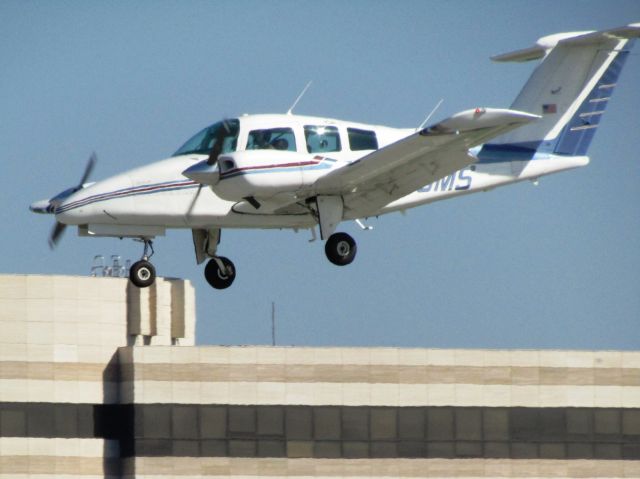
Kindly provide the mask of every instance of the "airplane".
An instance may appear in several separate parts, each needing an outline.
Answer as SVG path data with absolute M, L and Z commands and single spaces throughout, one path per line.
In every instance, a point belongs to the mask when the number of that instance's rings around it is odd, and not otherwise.
M 153 254 L 153 240 L 172 228 L 191 228 L 197 264 L 208 260 L 203 272 L 207 281 L 215 289 L 228 288 L 237 276 L 234 262 L 218 254 L 222 228 L 246 228 L 310 229 L 314 240 L 317 226 L 329 261 L 337 266 L 349 265 L 356 256 L 357 244 L 349 234 L 337 231 L 340 222 L 352 220 L 367 229 L 362 220 L 526 180 L 537 181 L 538 177 L 588 165 L 589 158 L 586 154 L 633 43 L 640 34 L 640 22 L 608 30 L 561 33 L 542 37 L 531 47 L 491 57 L 497 62 L 523 62 L 542 59 L 509 109 L 479 107 L 466 110 L 426 127 L 400 129 L 318 117 L 294 115 L 291 108 L 286 114 L 245 115 L 216 122 L 189 138 L 171 157 L 97 182 L 87 182 L 97 159 L 92 155 L 78 184 L 46 200 L 37 201 L 30 206 L 32 212 L 54 214 L 56 221 L 48 242 L 53 249 L 67 225 L 76 225 L 80 236 L 132 238 L 144 243 L 142 258 L 130 267 L 129 278 L 134 285 L 143 288 L 153 284 L 157 273 L 150 259 Z

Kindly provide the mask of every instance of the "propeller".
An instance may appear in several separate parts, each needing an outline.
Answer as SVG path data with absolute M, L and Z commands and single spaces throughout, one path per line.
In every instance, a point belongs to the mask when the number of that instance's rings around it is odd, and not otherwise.
M 63 201 L 74 193 L 80 190 L 89 178 L 94 168 L 97 161 L 97 155 L 93 152 L 88 161 L 80 181 L 77 185 L 62 192 L 50 200 L 50 207 L 55 215 L 57 209 L 62 203 Z M 53 250 L 59 241 L 67 226 L 66 224 L 56 221 L 56 222 L 50 234 L 48 242 L 50 249 Z
M 61 236 L 65 230 L 67 225 L 56 221 L 54 226 L 50 234 L 48 242 L 50 249 L 53 250 L 57 244 Z
M 211 176 L 217 174 L 213 167 L 217 165 L 219 157 L 223 151 L 225 139 L 233 135 L 231 120 L 226 118 L 221 121 L 222 127 L 216 129 L 213 138 L 213 144 L 210 150 L 207 160 L 196 164 L 183 171 L 182 174 L 188 178 L 199 183 L 198 188 L 186 212 L 187 216 L 191 215 L 193 209 L 202 190 L 203 186 L 212 184 L 211 181 L 217 182 L 217 180 L 211 180 Z M 234 133 L 237 135 L 237 131 Z
M 219 128 L 216 132 L 215 139 L 214 143 L 207 160 L 207 164 L 211 166 L 216 165 L 218 158 L 222 151 L 224 138 L 232 133 L 226 118 L 222 122 L 224 128 Z
M 97 155 L 93 151 L 90 157 L 85 168 L 83 175 L 78 185 L 78 190 L 82 188 L 82 186 L 86 183 L 94 169 L 95 165 L 97 161 Z
M 205 184 L 200 183 L 198 186 L 196 193 L 193 198 L 187 210 L 186 215 L 186 216 L 190 216 L 199 196 L 204 185 Z
M 210 151 L 209 156 L 206 162 L 208 166 L 215 166 L 222 151 L 225 137 L 232 134 L 228 119 L 223 119 L 222 122 L 223 128 L 218 129 L 215 134 L 213 145 Z M 203 183 L 200 183 L 196 192 L 187 210 L 186 215 L 189 216 L 192 211 L 204 185 Z

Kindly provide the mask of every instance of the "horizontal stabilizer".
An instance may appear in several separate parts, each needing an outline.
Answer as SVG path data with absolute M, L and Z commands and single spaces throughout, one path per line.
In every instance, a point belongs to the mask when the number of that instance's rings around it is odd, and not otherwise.
M 502 54 L 491 57 L 492 61 L 503 62 L 522 62 L 536 60 L 542 58 L 552 49 L 558 44 L 569 45 L 587 45 L 601 42 L 606 39 L 627 39 L 640 37 L 640 23 L 634 23 L 628 25 L 608 30 L 598 31 L 571 32 L 561 33 L 546 36 L 538 39 L 535 45 L 531 47 Z

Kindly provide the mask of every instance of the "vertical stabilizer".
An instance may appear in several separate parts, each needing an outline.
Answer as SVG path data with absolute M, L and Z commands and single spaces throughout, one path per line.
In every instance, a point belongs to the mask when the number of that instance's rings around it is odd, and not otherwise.
M 522 154 L 539 152 L 559 155 L 578 156 L 585 155 L 613 91 L 635 37 L 640 36 L 640 23 L 606 31 L 564 33 L 541 38 L 533 47 L 493 57 L 494 61 L 526 61 L 543 58 L 513 103 L 511 109 L 542 115 L 541 120 L 494 139 L 491 144 L 483 147 L 484 153 L 499 150 L 515 150 Z

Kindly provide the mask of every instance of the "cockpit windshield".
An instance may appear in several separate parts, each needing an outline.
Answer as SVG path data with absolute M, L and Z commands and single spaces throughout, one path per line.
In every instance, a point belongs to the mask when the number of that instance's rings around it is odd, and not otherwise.
M 191 138 L 172 155 L 177 156 L 191 154 L 210 154 L 215 145 L 220 141 L 221 149 L 220 153 L 227 153 L 236 151 L 239 128 L 239 120 L 235 119 L 228 119 L 216 123 L 202 130 Z

